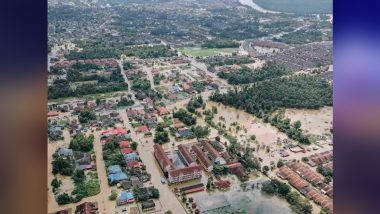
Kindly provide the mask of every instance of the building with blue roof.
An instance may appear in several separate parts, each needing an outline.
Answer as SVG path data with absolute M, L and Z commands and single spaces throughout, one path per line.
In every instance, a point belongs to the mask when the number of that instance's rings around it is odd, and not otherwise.
M 122 170 L 120 166 L 118 165 L 112 165 L 108 167 L 107 170 L 108 174 L 113 174 L 122 172 Z
M 108 176 L 108 180 L 110 184 L 115 184 L 121 182 L 119 181 L 127 180 L 128 178 L 127 174 L 123 172 L 118 172 L 120 173 L 110 174 Z
M 132 152 L 130 153 L 122 155 L 124 156 L 124 160 L 127 162 L 134 161 L 138 159 L 139 157 L 137 153 L 136 152 Z
M 117 199 L 117 204 L 118 206 L 127 204 L 128 203 L 133 203 L 135 201 L 134 196 L 132 192 L 122 192 L 118 198 Z

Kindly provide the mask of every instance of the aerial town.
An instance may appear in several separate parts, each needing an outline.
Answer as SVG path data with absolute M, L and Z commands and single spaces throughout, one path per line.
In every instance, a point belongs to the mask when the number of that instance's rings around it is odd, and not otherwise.
M 296 8 L 282 8 L 274 5 L 265 9 L 248 0 L 89 0 L 49 0 L 48 111 L 48 189 L 48 214 L 131 214 L 154 213 L 171 214 L 261 213 L 332 214 L 333 207 L 332 44 L 332 16 L 330 7 Z

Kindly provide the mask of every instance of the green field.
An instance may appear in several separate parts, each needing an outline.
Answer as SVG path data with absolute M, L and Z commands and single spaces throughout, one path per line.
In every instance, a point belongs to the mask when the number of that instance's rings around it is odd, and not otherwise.
M 230 54 L 236 51 L 238 51 L 238 48 L 181 48 L 178 50 L 184 53 L 184 54 L 196 57 L 201 57 L 212 56 L 220 54 Z
M 332 0 L 253 0 L 253 2 L 265 9 L 283 12 L 298 13 L 332 13 Z

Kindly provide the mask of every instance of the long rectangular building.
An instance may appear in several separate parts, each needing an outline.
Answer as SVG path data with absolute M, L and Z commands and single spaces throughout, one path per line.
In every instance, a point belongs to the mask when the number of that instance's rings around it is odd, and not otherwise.
M 173 166 L 171 162 L 165 153 L 161 145 L 157 144 L 155 144 L 154 147 L 154 155 L 159 164 L 161 168 L 164 172 L 168 172 L 169 170 L 173 168 Z
M 203 152 L 200 148 L 199 146 L 195 145 L 192 146 L 192 151 L 196 154 L 197 158 L 201 164 L 205 169 L 206 171 L 211 172 L 213 170 L 213 166 L 211 162 Z
M 168 173 L 168 179 L 169 183 L 178 183 L 186 181 L 195 179 L 203 177 L 202 176 L 202 167 L 196 164 L 194 159 L 192 163 L 190 158 L 192 158 L 190 154 L 184 155 L 187 158 L 184 157 L 185 160 L 190 162 L 190 165 L 186 167 L 180 168 L 175 169 L 174 166 L 165 153 L 161 145 L 155 143 L 154 148 L 154 154 L 160 166 L 163 171 Z M 181 154 L 181 151 L 185 153 L 187 149 L 179 147 L 180 153 L 179 157 L 180 156 L 184 154 Z
M 180 145 L 178 146 L 179 156 L 184 163 L 188 166 L 192 166 L 196 165 L 196 162 L 195 161 L 186 147 L 182 145 Z
M 178 183 L 182 182 L 199 178 L 202 176 L 202 170 L 201 166 L 197 165 L 193 166 L 187 167 L 184 168 L 176 169 L 169 171 L 168 176 L 169 183 Z

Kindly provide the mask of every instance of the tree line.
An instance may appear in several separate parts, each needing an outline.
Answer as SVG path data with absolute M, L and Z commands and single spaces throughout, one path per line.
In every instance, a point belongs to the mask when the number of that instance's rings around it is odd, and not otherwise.
M 235 72 L 228 72 L 230 73 L 223 72 L 219 72 L 218 75 L 221 78 L 226 79 L 229 84 L 234 84 L 232 85 L 241 84 L 245 84 L 252 83 L 269 79 L 283 76 L 288 74 L 291 73 L 285 66 L 271 62 L 268 62 L 263 65 L 263 67 L 256 69 L 252 69 L 245 67 L 240 69 Z

